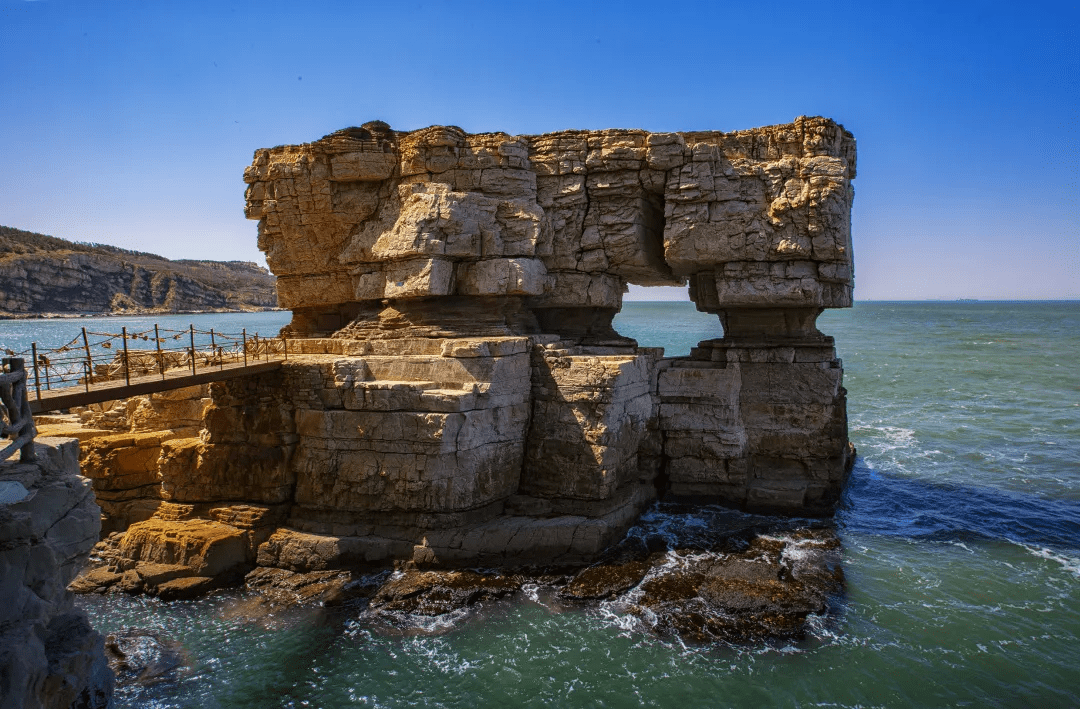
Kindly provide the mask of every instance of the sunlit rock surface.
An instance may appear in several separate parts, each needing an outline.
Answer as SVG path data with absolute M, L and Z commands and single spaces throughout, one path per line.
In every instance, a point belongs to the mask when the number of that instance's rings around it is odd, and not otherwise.
M 253 586 L 302 595 L 346 583 L 308 575 L 403 562 L 420 570 L 469 566 L 584 565 L 599 559 L 659 496 L 789 515 L 829 515 L 838 503 L 851 463 L 841 362 L 814 322 L 824 307 L 850 307 L 852 287 L 850 213 L 855 171 L 855 139 L 828 118 L 799 118 L 792 124 L 736 132 L 650 133 L 638 130 L 568 131 L 538 136 L 470 135 L 453 126 L 398 133 L 379 121 L 339 131 L 313 143 L 259 150 L 246 172 L 248 217 L 259 220 L 259 244 L 277 278 L 281 305 L 292 310 L 288 361 L 275 373 L 212 384 L 206 394 L 126 405 L 120 426 L 138 434 L 171 406 L 179 424 L 156 426 L 159 438 L 132 436 L 90 446 L 95 487 L 108 495 L 117 532 L 98 551 L 107 569 L 150 594 L 182 578 L 205 579 L 208 587 L 260 566 L 301 576 L 249 577 Z M 668 358 L 617 333 L 611 325 L 627 285 L 686 285 L 699 310 L 718 314 L 717 338 L 703 342 L 687 357 Z M 708 562 L 683 589 L 725 604 L 748 587 L 775 595 L 787 587 L 756 567 Z M 604 572 L 606 580 L 579 578 L 568 586 L 570 596 L 620 592 L 619 576 Z M 377 604 L 396 605 L 426 583 L 423 575 L 379 594 Z M 633 559 L 624 581 L 636 587 L 646 559 Z M 188 574 L 164 580 L 162 565 L 188 568 Z M 123 588 L 123 580 L 89 589 Z

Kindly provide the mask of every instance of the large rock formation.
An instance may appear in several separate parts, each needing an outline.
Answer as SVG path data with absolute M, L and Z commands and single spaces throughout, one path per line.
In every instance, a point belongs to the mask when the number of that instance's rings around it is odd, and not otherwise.
M 255 263 L 187 260 L 174 261 L 152 254 L 131 251 L 105 245 L 78 243 L 0 225 L 0 317 L 20 317 L 46 314 L 171 312 L 253 310 L 269 308 L 275 305 L 275 278 Z
M 228 577 L 246 564 L 310 572 L 409 557 L 418 564 L 584 562 L 618 539 L 658 494 L 721 502 L 746 509 L 802 515 L 829 515 L 839 499 L 853 455 L 847 440 L 845 393 L 832 340 L 814 327 L 821 309 L 852 304 L 850 215 L 856 149 L 851 135 L 826 118 L 799 118 L 793 124 L 738 132 L 569 131 L 539 136 L 471 135 L 450 126 L 400 133 L 379 122 L 340 131 L 313 143 L 260 150 L 246 172 L 248 217 L 259 220 L 259 243 L 277 277 L 281 305 L 293 310 L 289 360 L 277 373 L 210 385 L 199 432 L 119 437 L 91 446 L 87 469 L 128 535 L 111 543 L 114 573 L 137 572 L 140 564 L 185 566 L 191 578 Z M 718 314 L 718 338 L 701 343 L 689 357 L 669 358 L 616 333 L 611 326 L 627 284 L 687 284 L 698 309 Z M 190 571 L 191 549 L 212 549 L 219 559 Z
M 79 476 L 77 440 L 39 438 L 36 445 L 37 463 L 0 462 L 0 658 L 0 707 L 21 707 L 102 709 L 111 705 L 113 676 L 105 658 L 103 638 L 90 627 L 86 614 L 74 607 L 67 585 L 79 571 L 99 536 L 100 514 L 87 479 Z

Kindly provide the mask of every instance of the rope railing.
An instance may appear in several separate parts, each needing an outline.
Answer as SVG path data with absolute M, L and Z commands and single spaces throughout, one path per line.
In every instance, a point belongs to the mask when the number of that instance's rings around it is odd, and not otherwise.
M 70 341 L 57 347 L 45 348 L 34 342 L 29 349 L 19 352 L 7 349 L 3 352 L 11 358 L 28 358 L 32 366 L 25 369 L 25 387 L 33 387 L 36 398 L 40 401 L 43 392 L 78 386 L 89 392 L 95 385 L 123 379 L 127 385 L 135 377 L 178 375 L 184 369 L 193 375 L 201 371 L 233 365 L 288 359 L 288 343 L 284 336 L 269 338 L 248 334 L 246 329 L 238 333 L 225 333 L 214 330 L 199 330 L 191 326 L 185 330 L 172 330 L 155 325 L 152 329 L 129 332 L 125 326 L 119 333 L 89 331 L 85 328 Z
M 27 380 L 24 359 L 16 357 L 10 357 L 1 359 L 0 374 L 0 446 L 6 438 L 12 441 L 0 450 L 0 462 L 4 462 L 17 451 L 21 451 L 20 462 L 32 462 L 36 459 L 33 440 L 36 433 L 28 397 Z

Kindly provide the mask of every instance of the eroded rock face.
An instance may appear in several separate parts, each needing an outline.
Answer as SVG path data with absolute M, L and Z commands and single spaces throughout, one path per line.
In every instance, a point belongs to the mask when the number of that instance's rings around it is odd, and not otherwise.
M 619 540 L 659 495 L 799 516 L 832 514 L 852 462 L 841 367 L 832 343 L 814 324 L 823 307 L 849 307 L 852 287 L 850 217 L 855 151 L 852 135 L 825 118 L 799 118 L 793 124 L 736 132 L 569 131 L 539 136 L 471 135 L 451 126 L 399 133 L 378 122 L 340 131 L 313 143 L 259 150 L 247 172 L 247 215 L 259 221 L 259 244 L 278 280 L 281 304 L 292 309 L 288 361 L 275 373 L 213 384 L 200 402 L 201 428 L 186 426 L 154 440 L 135 430 L 165 404 L 151 401 L 125 408 L 131 431 L 94 449 L 99 488 L 124 504 L 130 529 L 101 551 L 118 579 L 87 578 L 89 590 L 140 586 L 151 594 L 183 578 L 221 579 L 195 547 L 181 555 L 177 539 L 206 539 L 211 527 L 231 544 L 231 575 L 263 566 L 305 576 L 401 561 L 426 570 L 448 567 L 589 564 Z M 687 284 L 698 309 L 717 314 L 723 336 L 700 343 L 688 357 L 669 358 L 616 333 L 611 324 L 628 284 Z M 677 583 L 697 603 L 739 604 L 740 587 L 778 599 L 786 587 L 753 575 L 761 569 L 712 560 Z M 570 595 L 618 594 L 641 585 L 645 558 L 572 582 Z M 161 581 L 161 565 L 186 567 L 188 575 Z M 291 589 L 296 577 L 273 577 L 261 585 Z
M 95 503 L 89 480 L 79 476 L 77 440 L 41 438 L 35 444 L 39 463 L 0 463 L 0 478 L 6 493 L 0 508 L 0 703 L 6 707 L 71 707 L 104 708 L 112 705 L 113 677 L 105 658 L 103 638 L 90 627 L 86 614 L 74 607 L 67 585 L 79 571 L 98 537 L 100 511 Z
M 471 135 L 455 127 L 439 126 L 401 133 L 378 121 L 343 130 L 312 143 L 259 150 L 245 174 L 248 218 L 259 220 L 259 244 L 278 279 L 280 304 L 294 310 L 293 332 L 326 335 L 352 323 L 364 322 L 370 334 L 420 327 L 426 299 L 438 297 L 441 321 L 452 326 L 451 307 L 483 311 L 513 330 L 518 306 L 506 306 L 505 299 L 520 300 L 547 332 L 604 338 L 626 285 L 688 285 L 699 309 L 720 314 L 743 309 L 848 307 L 851 303 L 852 263 L 850 217 L 856 146 L 850 133 L 826 118 L 800 118 L 791 124 L 734 132 L 651 133 L 639 130 L 567 131 L 536 136 Z M 498 315 L 477 300 L 502 301 Z
M 282 304 L 295 312 L 289 331 L 303 337 L 330 335 L 353 360 L 333 364 L 338 389 L 363 388 L 365 398 L 330 395 L 314 407 L 363 413 L 298 413 L 299 457 L 319 481 L 298 480 L 298 502 L 312 507 L 319 496 L 357 510 L 380 500 L 386 509 L 456 512 L 506 500 L 519 509 L 567 514 L 575 506 L 591 517 L 611 511 L 602 505 L 633 485 L 657 482 L 661 492 L 717 499 L 749 509 L 827 515 L 835 505 L 853 457 L 847 441 L 845 394 L 833 343 L 814 326 L 822 308 L 851 306 L 852 277 L 850 216 L 856 147 L 852 135 L 828 119 L 803 117 L 790 124 L 736 132 L 651 133 L 638 130 L 568 131 L 536 136 L 474 135 L 446 125 L 402 133 L 378 121 L 340 131 L 313 143 L 257 151 L 245 175 L 248 218 L 259 219 L 259 243 L 278 278 Z M 698 309 L 718 314 L 725 337 L 703 342 L 688 358 L 666 358 L 618 335 L 610 326 L 627 285 L 686 284 Z M 513 359 L 484 350 L 517 336 L 531 355 L 528 383 Z M 367 452 L 332 476 L 322 475 L 349 445 Z M 447 371 L 461 356 L 472 358 L 468 378 Z M 503 365 L 503 376 L 476 376 L 477 367 Z M 472 382 L 486 387 L 476 401 L 460 391 Z M 302 351 L 328 353 L 333 349 L 308 338 Z M 433 446 L 456 459 L 428 464 Z M 506 411 L 483 403 L 501 397 Z M 518 481 L 498 471 L 521 469 Z

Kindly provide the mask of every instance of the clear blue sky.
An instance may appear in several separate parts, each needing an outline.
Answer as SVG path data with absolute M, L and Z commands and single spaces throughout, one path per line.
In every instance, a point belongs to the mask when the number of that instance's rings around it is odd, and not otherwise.
M 257 148 L 312 140 L 343 127 L 381 118 L 400 130 L 455 123 L 468 131 L 544 132 L 568 128 L 638 127 L 656 131 L 745 128 L 790 121 L 798 115 L 827 115 L 844 124 L 858 139 L 859 161 L 853 217 L 857 299 L 1080 297 L 1080 94 L 1080 3 L 666 2 L 469 3 L 465 2 L 142 2 L 69 0 L 3 1 L 0 9 L 0 223 L 81 241 L 97 241 L 178 258 L 263 260 L 256 248 L 256 224 L 243 219 L 243 170 Z

